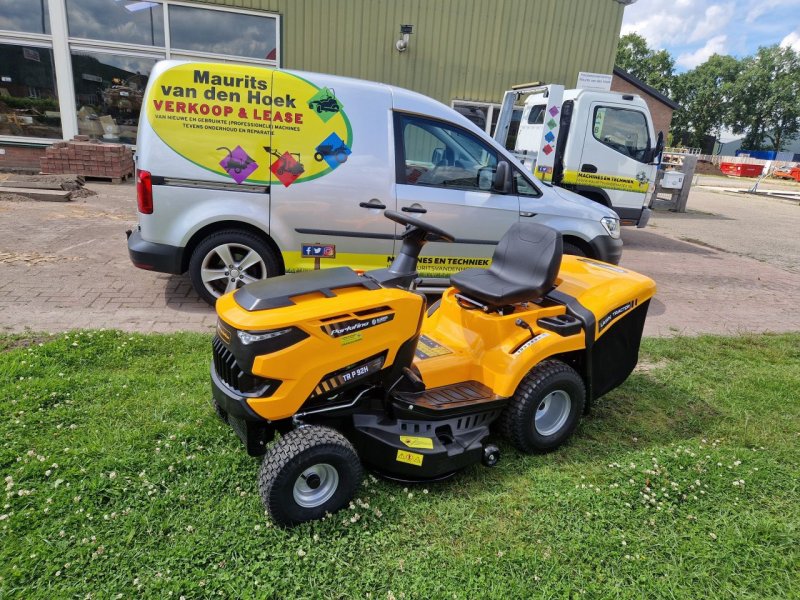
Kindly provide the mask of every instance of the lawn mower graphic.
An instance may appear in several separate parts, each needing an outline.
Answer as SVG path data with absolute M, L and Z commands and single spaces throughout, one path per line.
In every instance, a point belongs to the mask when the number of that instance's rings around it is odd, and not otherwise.
M 225 150 L 228 154 L 227 159 L 223 167 L 227 172 L 233 171 L 238 174 L 249 167 L 255 161 L 246 155 L 243 161 L 233 157 L 232 150 L 227 147 L 218 147 L 217 150 Z
M 265 147 L 267 151 L 278 159 L 278 164 L 275 170 L 276 175 L 280 176 L 287 172 L 297 176 L 301 175 L 305 170 L 303 165 L 300 161 L 300 154 L 296 153 L 286 152 L 282 153 L 272 149 L 269 147 Z
M 346 145 L 343 143 L 339 145 L 327 144 L 320 144 L 316 149 L 314 157 L 316 161 L 321 162 L 327 157 L 332 157 L 340 164 L 347 161 L 349 150 Z
M 313 100 L 308 103 L 309 108 L 314 110 L 318 113 L 327 112 L 337 113 L 341 109 L 335 95 L 335 91 L 332 89 L 325 88 L 323 97 Z
M 453 276 L 440 301 L 426 310 L 426 297 L 414 290 L 418 258 L 426 241 L 454 241 L 450 234 L 421 220 L 388 210 L 384 216 L 405 227 L 400 250 L 390 267 L 360 274 L 346 267 L 286 275 L 253 283 L 218 299 L 211 376 L 214 404 L 219 416 L 233 428 L 251 455 L 264 455 L 258 485 L 264 506 L 273 520 L 286 526 L 318 518 L 347 506 L 360 484 L 364 466 L 392 479 L 408 481 L 441 480 L 477 462 L 494 467 L 501 453 L 490 437 L 497 433 L 522 452 L 551 451 L 568 441 L 591 402 L 622 383 L 634 368 L 649 302 L 655 291 L 654 281 L 632 271 L 585 258 L 562 255 L 561 233 L 537 223 L 515 223 L 498 244 L 490 269 L 468 269 Z M 269 447 L 277 431 L 280 438 Z

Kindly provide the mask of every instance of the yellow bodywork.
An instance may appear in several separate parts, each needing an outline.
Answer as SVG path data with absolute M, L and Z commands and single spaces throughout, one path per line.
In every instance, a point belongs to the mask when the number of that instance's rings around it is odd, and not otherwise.
M 443 295 L 440 309 L 423 322 L 421 335 L 434 341 L 450 352 L 429 358 L 416 358 L 415 362 L 427 387 L 439 387 L 466 380 L 475 380 L 491 388 L 497 396 L 510 397 L 524 376 L 534 365 L 549 357 L 586 348 L 584 331 L 567 337 L 539 328 L 536 321 L 541 318 L 566 314 L 566 308 L 561 305 L 541 306 L 531 303 L 506 316 L 474 310 L 464 310 L 455 299 L 456 290 L 450 287 Z M 599 330 L 599 320 L 618 307 L 631 302 L 636 306 L 650 299 L 655 294 L 655 283 L 649 278 L 625 269 L 597 261 L 564 255 L 556 284 L 558 290 L 575 298 L 596 316 L 595 340 L 608 331 L 615 321 L 623 317 L 627 311 L 608 321 L 603 330 Z M 531 334 L 514 323 L 519 318 L 531 325 L 536 341 L 519 351 L 515 351 L 532 338 Z
M 336 296 L 328 299 L 318 292 L 294 297 L 295 307 L 248 312 L 235 303 L 234 294 L 227 294 L 217 301 L 216 308 L 219 318 L 236 329 L 255 331 L 273 330 L 293 326 L 303 330 L 309 337 L 285 349 L 255 358 L 252 371 L 254 375 L 279 380 L 283 382 L 274 395 L 268 398 L 247 399 L 254 412 L 267 419 L 276 420 L 290 417 L 295 414 L 325 376 L 364 359 L 387 351 L 384 367 L 392 364 L 402 343 L 416 333 L 425 302 L 423 296 L 399 289 L 366 290 L 360 287 L 336 289 Z M 373 310 L 385 306 L 387 310 L 374 312 L 369 316 L 373 318 L 394 312 L 392 320 L 348 336 L 332 337 L 322 328 L 329 324 L 356 318 L 353 313 Z
M 294 326 L 306 332 L 309 337 L 285 349 L 256 358 L 252 370 L 254 375 L 283 381 L 274 395 L 268 398 L 250 398 L 246 401 L 255 413 L 269 420 L 280 420 L 296 414 L 326 375 L 385 352 L 384 369 L 393 364 L 401 345 L 416 334 L 425 305 L 424 298 L 417 293 L 396 289 L 367 290 L 361 287 L 337 289 L 334 298 L 327 298 L 317 292 L 293 298 L 294 307 L 247 312 L 237 304 L 232 294 L 224 295 L 217 303 L 217 313 L 222 321 L 239 330 L 262 331 Z M 585 349 L 586 339 L 584 332 L 564 337 L 536 326 L 539 318 L 566 314 L 565 306 L 549 303 L 523 305 L 507 316 L 460 307 L 453 287 L 444 292 L 439 310 L 422 320 L 421 335 L 414 361 L 428 389 L 470 380 L 485 384 L 499 397 L 511 397 L 526 372 L 548 357 Z M 564 255 L 557 282 L 558 291 L 573 297 L 596 317 L 595 340 L 599 338 L 629 311 L 614 312 L 625 306 L 635 307 L 649 300 L 655 294 L 655 283 L 649 278 L 625 269 L 593 260 Z M 325 332 L 324 326 L 358 317 L 354 314 L 365 310 L 373 317 L 394 313 L 393 319 L 349 335 L 333 338 Z M 532 327 L 535 340 L 529 343 L 532 334 L 514 323 L 520 318 Z

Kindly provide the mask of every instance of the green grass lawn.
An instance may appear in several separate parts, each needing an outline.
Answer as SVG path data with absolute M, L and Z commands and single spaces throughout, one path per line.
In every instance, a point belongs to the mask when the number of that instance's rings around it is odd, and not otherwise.
M 800 335 L 683 338 L 644 341 L 640 367 L 623 386 L 600 400 L 569 446 L 546 456 L 525 456 L 502 443 L 503 459 L 494 470 L 475 466 L 446 483 L 406 487 L 368 477 L 354 506 L 324 521 L 281 531 L 266 520 L 255 485 L 259 463 L 246 455 L 235 435 L 217 419 L 209 402 L 210 338 L 195 334 L 148 336 L 96 331 L 50 337 L 0 337 L 0 472 L 5 488 L 0 511 L 0 597 L 39 598 L 193 597 L 302 598 L 777 598 L 800 597 Z

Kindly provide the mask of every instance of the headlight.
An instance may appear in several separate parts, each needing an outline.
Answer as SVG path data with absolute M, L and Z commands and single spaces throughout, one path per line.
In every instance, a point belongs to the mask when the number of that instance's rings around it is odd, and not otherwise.
M 246 345 L 271 339 L 287 334 L 293 330 L 293 328 L 285 328 L 287 329 L 256 332 L 251 332 L 239 330 L 237 334 L 241 342 Z
M 620 236 L 620 222 L 618 218 L 612 217 L 604 217 L 601 219 L 601 223 L 604 227 L 610 236 L 614 239 L 618 239 Z

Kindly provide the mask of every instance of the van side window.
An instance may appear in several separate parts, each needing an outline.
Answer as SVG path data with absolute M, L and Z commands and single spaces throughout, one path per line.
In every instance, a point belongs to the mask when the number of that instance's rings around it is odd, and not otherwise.
M 514 172 L 514 183 L 515 193 L 520 196 L 531 197 L 537 197 L 541 196 L 541 192 L 526 178 L 521 173 L 515 169 Z
M 398 182 L 413 185 L 419 185 L 458 189 L 490 191 L 493 178 L 497 163 L 497 156 L 494 150 L 478 138 L 460 128 L 430 119 L 399 114 L 397 121 L 398 126 L 396 134 L 402 143 L 402 168 L 398 173 Z
M 641 162 L 645 159 L 650 143 L 648 129 L 645 115 L 639 111 L 609 107 L 597 107 L 594 112 L 593 129 L 593 136 L 600 142 L 618 152 Z

